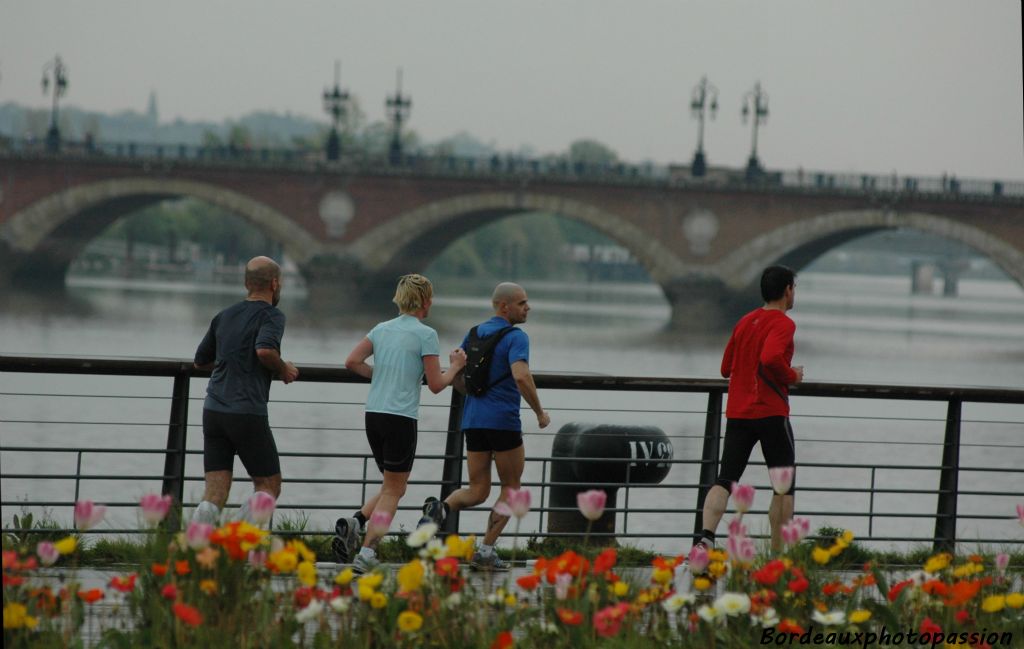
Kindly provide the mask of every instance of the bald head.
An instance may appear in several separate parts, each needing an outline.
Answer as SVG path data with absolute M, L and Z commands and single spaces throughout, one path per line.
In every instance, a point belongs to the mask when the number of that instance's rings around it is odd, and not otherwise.
M 526 322 L 529 307 L 526 292 L 520 285 L 509 282 L 504 282 L 497 285 L 492 295 L 492 304 L 496 314 L 508 320 L 512 325 Z
M 526 293 L 520 285 L 509 282 L 504 282 L 497 285 L 492 295 L 492 304 L 496 309 L 502 303 L 507 303 L 514 300 L 520 293 Z
M 271 290 L 272 280 L 280 278 L 280 268 L 278 264 L 268 257 L 262 256 L 252 258 L 246 265 L 245 274 L 245 286 L 250 293 Z

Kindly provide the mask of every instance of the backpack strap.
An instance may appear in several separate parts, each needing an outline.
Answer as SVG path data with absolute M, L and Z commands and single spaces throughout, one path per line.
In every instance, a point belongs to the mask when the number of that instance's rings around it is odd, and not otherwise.
M 493 343 L 492 352 L 494 351 L 504 336 L 512 331 L 518 329 L 513 325 L 509 325 L 492 334 L 489 338 L 494 337 L 495 339 Z M 511 369 L 509 371 L 494 381 L 488 384 L 488 389 L 512 376 Z

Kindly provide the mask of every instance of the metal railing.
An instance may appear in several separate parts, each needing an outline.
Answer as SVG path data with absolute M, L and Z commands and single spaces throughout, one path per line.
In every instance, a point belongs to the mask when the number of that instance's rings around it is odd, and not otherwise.
M 1024 484 L 1024 437 L 1013 433 L 1008 443 L 989 445 L 961 439 L 965 423 L 1024 430 L 1024 390 L 1007 389 L 808 383 L 793 389 L 793 400 L 816 399 L 911 401 L 945 404 L 945 419 L 920 419 L 944 426 L 941 444 L 933 440 L 885 439 L 869 443 L 941 446 L 941 462 L 937 465 L 892 462 L 798 461 L 801 473 L 818 471 L 822 480 L 801 483 L 800 493 L 817 493 L 836 500 L 867 496 L 867 509 L 839 510 L 834 507 L 799 511 L 802 515 L 865 519 L 867 534 L 857 533 L 862 541 L 927 541 L 937 548 L 952 548 L 958 541 L 957 522 L 974 521 L 988 525 L 1012 519 L 1012 504 L 1004 513 L 962 511 L 960 497 L 1005 498 L 1015 495 L 999 489 L 963 489 L 959 478 L 966 473 L 1008 477 L 1009 484 Z M 161 448 L 142 448 L 129 442 L 115 448 L 84 447 L 71 443 L 52 446 L 0 444 L 0 452 L 9 460 L 13 455 L 42 453 L 67 454 L 75 458 L 75 471 L 0 471 L 4 486 L 3 507 L 70 507 L 79 497 L 81 484 L 96 481 L 161 481 L 161 490 L 185 505 L 185 484 L 202 482 L 202 473 L 186 471 L 186 458 L 203 453 L 187 447 L 190 405 L 202 398 L 190 395 L 191 379 L 208 375 L 187 361 L 49 357 L 0 355 L 0 371 L 10 373 L 171 378 L 170 397 L 4 391 L 0 398 L 151 399 L 169 401 L 166 442 Z M 573 458 L 574 462 L 625 462 L 627 478 L 622 482 L 601 482 L 593 487 L 624 490 L 615 537 L 652 539 L 689 537 L 690 530 L 662 525 L 656 529 L 642 522 L 657 514 L 659 524 L 693 515 L 695 532 L 706 492 L 717 474 L 726 383 L 720 380 L 589 375 L 538 374 L 535 382 L 544 393 L 602 394 L 601 401 L 566 410 L 604 417 L 621 410 L 604 407 L 611 394 L 707 395 L 704 409 L 634 410 L 628 415 L 704 418 L 703 432 L 688 437 L 702 448 L 699 459 L 668 459 L 673 471 L 687 471 L 682 481 L 642 486 L 631 481 L 629 472 L 638 458 Z M 463 440 L 460 428 L 462 396 L 453 391 L 445 430 L 423 432 L 446 435 L 444 454 L 417 454 L 417 460 L 443 462 L 440 480 L 411 480 L 410 487 L 438 489 L 442 498 L 463 485 Z M 368 487 L 380 482 L 366 452 L 283 451 L 282 458 L 331 460 L 358 465 L 358 476 L 284 475 L 286 485 L 346 485 L 359 488 L 359 504 L 365 500 Z M 523 485 L 540 491 L 540 503 L 532 509 L 539 516 L 568 509 L 550 506 L 551 489 L 580 487 L 578 483 L 549 481 L 552 463 L 567 461 L 561 457 L 529 455 L 526 465 L 539 468 L 539 478 L 524 480 Z M 126 454 L 134 458 L 163 456 L 162 474 L 82 472 L 101 455 Z M 0 408 L 0 423 L 6 431 L 11 425 L 163 427 L 162 422 L 91 421 L 11 418 L 11 407 Z M 73 498 L 8 499 L 20 482 L 36 480 L 73 480 Z M 365 380 L 340 367 L 302 366 L 300 383 L 365 384 Z M 933 535 L 875 534 L 879 521 L 934 519 Z M 934 510 L 886 511 L 879 509 L 878 499 L 887 496 L 935 498 Z M 970 420 L 963 416 L 963 404 L 1011 404 L 1012 416 L 998 420 Z M 961 463 L 962 448 L 982 447 L 1010 460 L 1006 466 L 969 466 Z M 650 494 L 667 490 L 669 495 L 694 491 L 693 507 L 657 507 Z M 910 486 L 894 484 L 892 477 L 909 472 L 938 472 L 938 485 L 930 486 L 915 478 Z M 339 510 L 339 503 L 322 500 L 281 504 L 281 510 Z M 846 420 L 878 420 L 892 424 L 920 420 L 916 417 L 849 415 Z M 985 536 L 968 539 L 980 543 L 1023 544 L 1024 538 L 1009 536 L 998 538 Z M 833 477 L 842 472 L 854 473 L 867 484 L 840 485 Z M 579 534 L 548 532 L 538 528 L 518 532 L 518 536 L 537 537 Z M 113 508 L 134 508 L 138 503 L 116 499 L 106 503 Z M 328 403 L 318 400 L 274 402 L 303 406 Z M 140 531 L 124 526 L 99 530 L 105 533 Z M 361 401 L 331 402 L 331 406 L 360 407 Z M 323 429 L 331 432 L 361 430 L 361 426 Z M 459 532 L 459 517 L 451 516 L 450 531 Z M 799 445 L 830 440 L 798 438 Z M 407 505 L 400 509 L 415 510 L 419 506 Z M 443 408 L 442 403 L 423 407 Z M 22 531 L 4 527 L 4 532 Z
M 741 168 L 713 168 L 702 178 L 693 178 L 687 166 L 623 162 L 587 163 L 556 156 L 529 158 L 508 154 L 474 157 L 448 155 L 430 151 L 412 151 L 399 162 L 389 160 L 386 154 L 372 154 L 356 149 L 344 152 L 340 162 L 327 163 L 320 149 L 255 147 L 134 142 L 64 142 L 61 154 L 47 153 L 43 142 L 10 139 L 4 148 L 0 145 L 0 158 L 7 155 L 31 158 L 57 156 L 65 159 L 103 161 L 155 161 L 196 164 L 286 168 L 302 170 L 331 169 L 373 174 L 471 177 L 492 176 L 545 179 L 560 182 L 590 182 L 742 190 L 906 196 L 926 196 L 951 200 L 994 200 L 1018 202 L 1024 195 L 1024 180 L 958 178 L 952 175 L 937 177 L 889 174 L 837 173 L 818 170 L 769 170 L 751 177 Z

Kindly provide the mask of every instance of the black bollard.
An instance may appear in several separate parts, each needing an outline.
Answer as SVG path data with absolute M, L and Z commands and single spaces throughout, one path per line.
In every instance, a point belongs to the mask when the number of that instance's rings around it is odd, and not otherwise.
M 665 433 L 657 427 L 602 424 L 586 424 L 573 422 L 563 426 L 554 437 L 552 452 L 553 459 L 550 479 L 553 484 L 548 505 L 554 508 L 568 508 L 568 511 L 550 511 L 548 515 L 548 532 L 585 535 L 589 521 L 577 510 L 577 494 L 592 489 L 600 489 L 607 493 L 606 512 L 591 526 L 591 532 L 600 535 L 615 534 L 615 511 L 618 486 L 604 486 L 610 483 L 659 484 L 668 474 L 673 456 L 673 446 Z M 600 542 L 614 542 L 606 536 L 598 536 Z M 596 460 L 579 458 L 601 458 Z

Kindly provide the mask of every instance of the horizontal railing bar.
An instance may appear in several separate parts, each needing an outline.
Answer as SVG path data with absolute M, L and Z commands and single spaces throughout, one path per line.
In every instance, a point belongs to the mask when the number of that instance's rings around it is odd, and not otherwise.
M 195 369 L 190 360 L 119 358 L 46 357 L 0 354 L 0 371 L 19 372 L 105 375 L 156 376 L 172 377 L 181 374 L 208 378 L 210 371 Z M 820 383 L 810 382 L 794 386 L 790 392 L 793 397 L 801 396 L 943 401 L 954 399 L 969 402 L 1002 403 L 1024 403 L 1024 391 L 1007 388 L 993 388 Z M 663 377 L 634 377 L 591 375 L 587 376 L 539 372 L 534 375 L 537 386 L 544 389 L 673 392 L 692 392 L 727 391 L 728 385 L 725 380 Z M 299 382 L 368 383 L 365 379 L 341 366 L 301 365 Z

